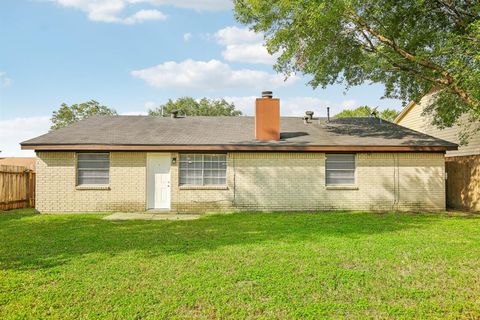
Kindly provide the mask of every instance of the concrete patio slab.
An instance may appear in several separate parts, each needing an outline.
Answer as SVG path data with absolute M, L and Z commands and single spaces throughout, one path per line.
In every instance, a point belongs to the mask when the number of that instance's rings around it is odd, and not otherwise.
M 183 214 L 161 213 L 137 213 L 117 212 L 103 218 L 103 220 L 119 221 L 126 220 L 194 220 L 200 218 L 201 215 L 191 214 Z

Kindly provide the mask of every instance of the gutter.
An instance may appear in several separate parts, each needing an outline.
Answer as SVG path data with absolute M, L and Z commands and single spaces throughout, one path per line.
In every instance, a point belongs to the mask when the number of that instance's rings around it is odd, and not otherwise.
M 448 146 L 359 146 L 291 146 L 247 145 L 154 145 L 141 145 L 87 144 L 66 144 L 48 145 L 44 144 L 30 145 L 21 144 L 21 150 L 51 151 L 271 151 L 321 152 L 416 152 L 444 152 L 448 150 L 457 150 L 458 146 L 454 145 Z

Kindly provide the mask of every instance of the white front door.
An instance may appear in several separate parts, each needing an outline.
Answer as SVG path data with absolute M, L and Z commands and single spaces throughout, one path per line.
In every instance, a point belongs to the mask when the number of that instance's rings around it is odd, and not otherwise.
M 147 209 L 170 209 L 171 196 L 170 179 L 170 164 L 171 158 L 169 153 L 148 153 L 147 158 Z

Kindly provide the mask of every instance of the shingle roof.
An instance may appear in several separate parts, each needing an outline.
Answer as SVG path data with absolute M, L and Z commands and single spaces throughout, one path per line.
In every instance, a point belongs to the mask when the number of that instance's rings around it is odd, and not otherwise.
M 306 125 L 301 117 L 281 117 L 281 140 L 264 142 L 254 140 L 254 117 L 241 116 L 237 117 L 196 117 L 174 118 L 147 116 L 94 116 L 67 127 L 56 130 L 35 138 L 22 142 L 22 146 L 63 145 L 101 145 L 166 146 L 292 146 L 300 147 L 305 146 L 414 146 L 457 148 L 456 144 L 432 137 L 389 122 L 373 118 L 341 118 L 328 121 L 324 118 L 316 118 Z

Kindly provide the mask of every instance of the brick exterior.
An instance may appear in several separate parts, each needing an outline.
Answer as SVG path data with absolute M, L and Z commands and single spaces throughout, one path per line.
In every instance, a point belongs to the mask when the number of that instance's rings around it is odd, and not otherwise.
M 36 207 L 40 212 L 83 212 L 116 211 L 144 211 L 146 203 L 146 152 L 112 152 L 110 156 L 110 188 L 102 190 L 76 188 L 76 154 L 72 152 L 38 152 L 36 184 L 37 184 Z
M 227 187 L 213 189 L 198 187 L 187 188 L 178 186 L 178 163 L 171 166 L 172 211 L 181 212 L 228 211 L 247 210 L 331 210 L 335 209 L 354 210 L 405 210 L 412 211 L 445 209 L 444 157 L 442 153 L 357 153 L 356 188 L 342 189 L 331 189 L 325 186 L 325 153 L 246 153 L 228 153 Z M 42 212 L 127 211 L 144 211 L 146 204 L 146 153 L 138 152 L 111 152 L 110 190 L 77 190 L 75 186 L 75 153 L 67 152 L 39 152 L 37 167 L 37 209 Z M 178 153 L 172 153 L 172 157 L 178 157 Z

